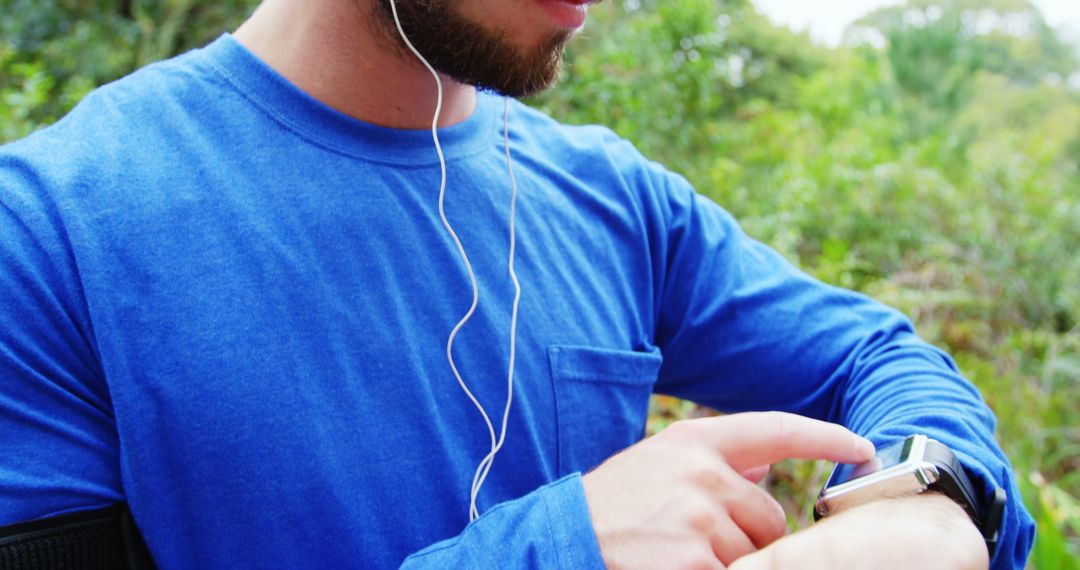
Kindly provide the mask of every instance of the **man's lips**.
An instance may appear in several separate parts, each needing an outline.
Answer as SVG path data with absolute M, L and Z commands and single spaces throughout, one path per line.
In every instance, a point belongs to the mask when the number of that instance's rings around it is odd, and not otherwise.
M 555 24 L 561 27 L 569 29 L 577 29 L 584 25 L 587 15 L 588 5 L 596 0 L 536 0 L 547 12 L 552 18 Z

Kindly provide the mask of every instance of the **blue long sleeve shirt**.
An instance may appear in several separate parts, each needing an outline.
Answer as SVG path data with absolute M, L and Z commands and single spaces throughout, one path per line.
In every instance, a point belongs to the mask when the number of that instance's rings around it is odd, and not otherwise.
M 467 273 L 437 214 L 439 167 L 429 132 L 393 130 L 359 122 L 332 110 L 290 84 L 227 35 L 201 50 L 155 65 L 92 93 L 60 123 L 0 150 L 0 516 L 0 525 L 127 501 L 161 568 L 436 567 L 603 567 L 579 475 L 642 437 L 650 393 L 676 394 L 726 411 L 785 410 L 844 424 L 880 444 L 920 431 L 951 446 L 983 487 L 1004 486 L 1010 494 L 994 569 L 1022 568 L 1034 533 L 1005 458 L 993 440 L 994 418 L 947 356 L 919 339 L 905 317 L 863 296 L 816 282 L 746 235 L 726 212 L 602 127 L 566 127 L 514 101 L 509 104 L 509 138 L 517 184 L 517 270 L 522 286 L 514 400 L 506 442 L 478 499 L 482 518 L 467 525 L 470 478 L 489 447 L 488 430 L 453 378 L 443 353 L 448 333 L 472 302 Z M 513 287 L 506 271 L 510 185 L 503 152 L 502 99 L 483 93 L 470 119 L 440 131 L 449 164 L 446 209 L 476 270 L 481 295 L 477 314 L 462 331 L 453 350 L 464 379 L 496 420 L 504 406 Z

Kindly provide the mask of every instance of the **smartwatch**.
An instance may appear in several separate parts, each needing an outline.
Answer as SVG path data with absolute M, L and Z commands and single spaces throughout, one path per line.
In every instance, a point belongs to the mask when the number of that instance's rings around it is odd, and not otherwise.
M 837 464 L 816 502 L 814 516 L 815 520 L 863 504 L 878 500 L 914 495 L 929 491 L 940 492 L 962 506 L 981 532 L 992 557 L 996 548 L 999 530 L 1007 498 L 1006 490 L 996 487 L 991 495 L 979 493 L 953 452 L 945 445 L 924 435 L 911 435 L 905 439 L 880 449 L 874 458 L 862 464 Z

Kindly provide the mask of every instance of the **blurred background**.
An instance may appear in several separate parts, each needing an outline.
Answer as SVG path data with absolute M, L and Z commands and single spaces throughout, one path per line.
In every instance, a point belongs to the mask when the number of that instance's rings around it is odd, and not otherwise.
M 570 49 L 561 85 L 530 102 L 569 123 L 604 123 L 639 146 L 645 154 L 686 175 L 695 186 L 734 213 L 749 232 L 826 282 L 863 291 L 908 313 L 927 339 L 951 352 L 999 416 L 999 440 L 1012 459 L 1026 502 L 1040 526 L 1031 568 L 1080 568 L 1080 214 L 1080 2 L 1073 0 L 942 0 L 801 2 L 786 0 L 609 0 L 593 9 L 588 27 Z M 256 0 L 0 0 L 0 142 L 19 138 L 58 119 L 93 88 L 147 64 L 205 44 L 242 21 Z M 786 506 L 793 529 L 808 524 L 813 495 L 827 476 L 828 464 L 784 463 L 773 470 L 768 483 Z M 686 402 L 657 397 L 648 429 L 653 432 L 679 418 L 713 413 Z

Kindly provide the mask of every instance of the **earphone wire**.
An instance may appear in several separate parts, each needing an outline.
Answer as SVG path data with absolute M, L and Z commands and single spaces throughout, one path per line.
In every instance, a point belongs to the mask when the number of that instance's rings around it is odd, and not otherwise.
M 513 396 L 513 384 L 515 364 L 517 320 L 521 295 L 521 288 L 515 269 L 516 236 L 515 228 L 517 189 L 516 179 L 513 168 L 509 139 L 509 98 L 504 98 L 503 123 L 504 147 L 508 172 L 511 184 L 511 196 L 509 212 L 509 241 L 508 272 L 515 288 L 511 319 L 508 373 L 508 394 L 503 416 L 500 435 L 497 444 L 481 463 L 474 475 L 473 492 L 470 498 L 470 516 L 473 521 L 479 514 L 475 506 L 477 494 L 485 481 L 492 465 L 495 456 L 502 447 L 506 437 L 508 420 Z
M 401 24 L 395 0 L 390 0 L 391 10 L 400 36 L 407 47 L 434 77 L 437 89 L 436 106 L 432 123 L 432 135 L 440 165 L 440 188 L 438 206 L 441 221 L 453 240 L 466 267 L 472 287 L 473 297 L 471 307 L 452 330 L 447 341 L 446 354 L 450 367 L 460 387 L 480 413 L 488 430 L 491 442 L 491 451 L 481 460 L 474 475 L 470 493 L 469 516 L 471 522 L 479 517 L 476 501 L 481 487 L 486 480 L 495 456 L 501 448 L 505 440 L 509 413 L 512 401 L 518 308 L 521 293 L 520 286 L 514 267 L 514 261 L 516 245 L 514 229 L 517 187 L 513 171 L 509 144 L 508 123 L 509 101 L 504 99 L 504 144 L 511 183 L 509 272 L 515 287 L 515 295 L 512 312 L 510 338 L 510 352 L 508 372 L 508 395 L 499 437 L 496 439 L 494 427 L 484 408 L 465 383 L 453 359 L 453 345 L 458 333 L 471 318 L 477 309 L 479 298 L 479 287 L 472 266 L 461 242 L 445 214 L 445 197 L 447 181 L 447 168 L 445 156 L 438 135 L 438 122 L 441 115 L 444 95 L 442 81 L 437 71 L 419 52 L 408 38 Z

